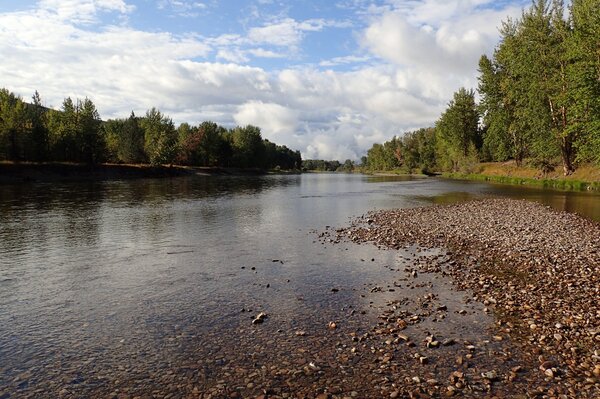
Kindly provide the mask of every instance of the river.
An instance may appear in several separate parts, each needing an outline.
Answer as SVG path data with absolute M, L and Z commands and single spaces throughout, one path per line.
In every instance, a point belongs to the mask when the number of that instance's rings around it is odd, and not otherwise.
M 257 369 L 277 358 L 296 359 L 295 332 L 303 331 L 312 339 L 306 351 L 319 348 L 319 329 L 342 311 L 365 315 L 347 322 L 342 331 L 360 328 L 378 304 L 360 294 L 363 287 L 381 283 L 390 277 L 386 266 L 398 261 L 396 255 L 370 246 L 325 247 L 317 241 L 317 231 L 347 224 L 351 218 L 375 209 L 426 206 L 489 196 L 505 196 L 536 201 L 600 221 L 600 194 L 569 192 L 446 180 L 335 174 L 305 174 L 255 177 L 200 177 L 76 183 L 29 184 L 0 186 L 0 398 L 28 397 L 114 397 L 166 387 L 176 397 L 184 388 L 196 393 L 235 377 L 235 369 Z M 252 319 L 260 310 L 270 314 L 263 326 L 252 325 Z

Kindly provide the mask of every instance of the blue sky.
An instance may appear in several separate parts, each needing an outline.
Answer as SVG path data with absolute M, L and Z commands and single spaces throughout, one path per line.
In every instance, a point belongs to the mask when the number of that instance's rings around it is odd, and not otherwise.
M 301 151 L 305 158 L 358 159 L 375 142 L 381 142 L 408 130 L 433 124 L 455 91 L 462 86 L 475 89 L 477 61 L 482 53 L 490 54 L 497 43 L 499 23 L 509 16 L 516 17 L 530 1 L 452 0 L 341 0 L 319 1 L 253 0 L 24 0 L 0 2 L 0 85 L 28 99 L 37 89 L 48 106 L 59 108 L 64 97 L 92 98 L 103 119 L 128 116 L 132 110 L 140 115 L 154 105 L 178 123 L 211 120 L 227 126 L 254 124 L 262 128 L 263 136 Z

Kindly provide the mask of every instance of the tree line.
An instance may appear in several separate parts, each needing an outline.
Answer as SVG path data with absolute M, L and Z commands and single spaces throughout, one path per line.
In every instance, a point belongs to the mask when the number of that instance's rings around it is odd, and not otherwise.
M 302 170 L 305 171 L 330 172 L 352 172 L 355 168 L 355 162 L 349 159 L 347 159 L 343 164 L 336 160 L 331 161 L 316 159 L 302 160 Z
M 374 170 L 403 169 L 409 171 L 417 170 L 469 171 L 480 162 L 513 160 L 519 165 L 526 162 L 546 173 L 561 164 L 565 176 L 571 174 L 581 163 L 594 163 L 600 165 L 600 0 L 573 0 L 568 11 L 561 0 L 534 0 L 518 19 L 504 21 L 501 28 L 501 39 L 491 58 L 484 55 L 479 60 L 478 90 L 480 101 L 476 103 L 474 91 L 462 88 L 457 91 L 434 127 L 411 132 L 382 144 L 375 144 L 362 159 L 363 167 Z
M 31 103 L 27 103 L 13 93 L 0 88 L 0 160 L 40 162 L 70 162 L 94 164 L 103 162 L 137 164 L 202 166 L 275 169 L 300 169 L 302 161 L 300 152 L 262 138 L 260 128 L 251 125 L 229 129 L 212 122 L 204 122 L 197 126 L 183 123 L 176 127 L 172 120 L 155 108 L 150 109 L 140 118 L 133 113 L 127 118 L 102 121 L 93 102 L 89 98 L 73 101 L 70 97 L 65 99 L 59 111 L 43 107 L 40 96 L 36 91 Z

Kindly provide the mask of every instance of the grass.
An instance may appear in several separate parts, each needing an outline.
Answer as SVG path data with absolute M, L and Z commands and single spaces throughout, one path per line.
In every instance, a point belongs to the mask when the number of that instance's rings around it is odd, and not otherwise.
M 566 177 L 562 175 L 562 168 L 557 168 L 545 174 L 535 167 L 524 165 L 517 166 L 514 161 L 509 161 L 500 163 L 483 163 L 478 165 L 477 173 L 449 173 L 443 174 L 443 177 L 455 179 L 482 181 L 504 184 L 534 186 L 561 190 L 574 191 L 600 191 L 600 168 L 592 165 L 579 165 L 574 173 Z

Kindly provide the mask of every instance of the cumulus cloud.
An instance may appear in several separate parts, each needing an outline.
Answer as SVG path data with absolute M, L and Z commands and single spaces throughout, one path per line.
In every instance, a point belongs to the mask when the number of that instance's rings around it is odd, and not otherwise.
M 273 142 L 296 147 L 299 143 L 295 136 L 297 130 L 298 120 L 298 112 L 294 110 L 276 103 L 267 103 L 253 100 L 240 105 L 233 117 L 235 122 L 240 126 L 247 125 L 253 125 L 261 127 L 263 136 Z
M 138 114 L 155 105 L 178 122 L 198 123 L 206 119 L 229 126 L 253 124 L 261 127 L 266 138 L 302 151 L 304 158 L 357 159 L 375 142 L 381 142 L 410 129 L 430 125 L 435 121 L 455 90 L 461 86 L 474 87 L 477 59 L 482 53 L 491 51 L 498 37 L 496 26 L 508 15 L 518 15 L 519 4 L 499 7 L 490 0 L 427 0 L 391 1 L 373 7 L 371 1 L 349 0 L 339 6 L 353 7 L 358 18 L 364 18 L 365 28 L 354 32 L 358 39 L 347 55 L 337 56 L 308 66 L 283 58 L 302 48 L 308 36 L 332 28 L 352 24 L 324 19 L 297 20 L 281 18 L 237 32 L 209 38 L 193 32 L 184 35 L 158 31 L 146 31 L 127 26 L 99 25 L 103 13 L 127 15 L 136 10 L 129 2 L 122 0 L 40 0 L 32 10 L 0 14 L 0 53 L 4 55 L 0 68 L 0 85 L 28 98 L 37 88 L 49 106 L 59 107 L 64 97 L 90 97 L 96 104 L 103 118 L 126 117 L 132 109 Z M 275 71 L 250 65 L 255 58 L 274 59 L 287 65 Z M 201 1 L 164 0 L 164 6 L 203 9 Z
M 424 68 L 438 73 L 449 72 L 465 76 L 472 73 L 479 57 L 493 48 L 498 39 L 498 28 L 500 21 L 508 15 L 518 15 L 520 8 L 511 7 L 500 10 L 476 10 L 476 8 L 466 8 L 465 3 L 483 3 L 487 1 L 450 1 L 444 2 L 428 0 L 422 2 L 408 14 L 405 9 L 406 5 L 394 11 L 385 13 L 378 18 L 368 27 L 363 37 L 363 44 L 374 54 L 398 66 Z

